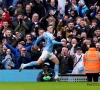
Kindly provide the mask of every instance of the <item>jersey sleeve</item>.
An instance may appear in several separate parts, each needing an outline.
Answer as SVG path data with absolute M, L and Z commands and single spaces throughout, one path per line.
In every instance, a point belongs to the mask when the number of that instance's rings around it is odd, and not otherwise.
M 39 41 L 43 39 L 44 37 L 44 35 L 42 35 L 38 37 L 34 45 L 37 45 Z
M 63 42 L 59 42 L 53 39 L 52 42 L 53 44 L 57 44 L 61 45 L 62 43 Z

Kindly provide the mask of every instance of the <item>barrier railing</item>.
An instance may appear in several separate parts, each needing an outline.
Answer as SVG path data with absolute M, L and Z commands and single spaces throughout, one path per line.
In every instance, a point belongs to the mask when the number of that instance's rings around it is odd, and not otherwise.
M 59 75 L 60 81 L 65 82 L 87 82 L 87 78 L 85 74 L 73 74 L 69 73 L 64 75 Z M 99 80 L 98 80 L 100 83 L 100 74 L 99 76 Z

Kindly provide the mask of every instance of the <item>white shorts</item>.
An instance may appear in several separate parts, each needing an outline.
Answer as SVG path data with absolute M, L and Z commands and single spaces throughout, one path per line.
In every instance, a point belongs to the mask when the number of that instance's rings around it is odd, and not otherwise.
M 52 52 L 49 52 L 45 50 L 42 52 L 42 56 L 41 54 L 40 59 L 42 59 L 44 61 L 48 58 L 50 60 L 56 57 Z

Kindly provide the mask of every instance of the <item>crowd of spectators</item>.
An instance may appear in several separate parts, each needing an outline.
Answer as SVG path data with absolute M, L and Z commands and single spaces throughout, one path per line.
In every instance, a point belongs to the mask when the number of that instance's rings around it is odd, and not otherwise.
M 82 50 L 81 54 L 84 54 L 89 48 L 91 44 L 95 44 L 97 50 L 100 51 L 100 0 L 0 0 L 0 69 L 19 69 L 20 65 L 23 63 L 27 63 L 32 61 L 36 61 L 40 56 L 45 45 L 45 44 L 44 40 L 41 40 L 38 44 L 38 50 L 34 50 L 33 45 L 34 47 L 35 40 L 40 36 L 46 31 L 47 26 L 53 26 L 55 39 L 57 41 L 61 41 L 66 42 L 65 45 L 55 45 L 53 51 L 54 53 L 58 58 L 60 62 L 60 67 L 59 72 L 63 74 L 71 72 L 70 70 L 73 70 L 73 68 L 76 62 L 75 63 L 76 58 L 74 57 L 77 57 L 76 54 L 78 50 Z M 41 66 L 29 67 L 25 69 L 41 69 L 42 65 Z M 45 61 L 50 63 L 52 69 L 54 67 L 53 63 L 49 61 L 51 60 L 47 60 Z

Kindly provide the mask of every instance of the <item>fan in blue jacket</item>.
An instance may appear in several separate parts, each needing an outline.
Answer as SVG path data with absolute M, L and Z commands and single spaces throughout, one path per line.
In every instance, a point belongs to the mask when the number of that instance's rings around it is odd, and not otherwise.
M 3 44 L 6 45 L 7 49 L 8 47 L 14 55 L 15 61 L 17 61 L 17 59 L 21 54 L 21 52 L 20 52 L 22 48 L 23 47 L 24 47 L 21 43 L 18 43 L 18 44 L 16 48 L 13 47 L 9 44 L 8 44 L 6 40 L 3 40 Z M 33 44 L 34 46 L 35 42 L 34 40 L 32 43 L 32 45 L 25 47 L 28 52 L 29 50 L 30 52 L 30 50 Z

